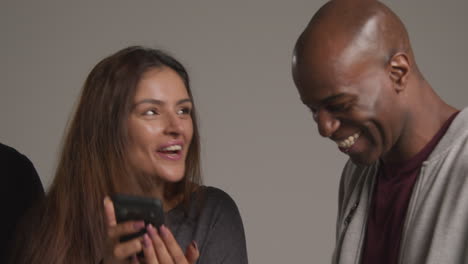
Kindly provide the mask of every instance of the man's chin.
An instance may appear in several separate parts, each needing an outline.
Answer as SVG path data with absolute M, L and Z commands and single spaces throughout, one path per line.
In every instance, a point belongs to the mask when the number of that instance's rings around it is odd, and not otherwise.
M 371 156 L 365 155 L 350 155 L 350 157 L 351 161 L 357 165 L 364 166 L 368 166 L 374 164 L 378 159 L 378 157 Z

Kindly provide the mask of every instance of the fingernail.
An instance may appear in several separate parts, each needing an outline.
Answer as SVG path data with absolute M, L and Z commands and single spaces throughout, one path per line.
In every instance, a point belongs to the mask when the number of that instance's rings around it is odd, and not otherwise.
M 144 234 L 143 239 L 143 246 L 146 248 L 148 248 L 151 244 L 149 237 L 147 234 Z
M 191 244 L 198 252 L 198 246 L 195 240 L 194 239 L 191 243 Z
M 154 226 L 150 224 L 150 225 L 147 226 L 147 230 L 151 237 L 155 237 L 157 235 L 157 231 L 154 227 Z
M 106 195 L 103 201 L 104 205 L 111 199 L 107 196 Z
M 163 237 L 167 237 L 168 236 L 170 231 L 169 231 L 165 225 L 161 225 L 160 229 L 161 233 L 161 234 Z
M 135 222 L 134 225 L 134 229 L 138 231 L 139 231 L 145 227 L 145 223 L 141 221 L 137 222 Z

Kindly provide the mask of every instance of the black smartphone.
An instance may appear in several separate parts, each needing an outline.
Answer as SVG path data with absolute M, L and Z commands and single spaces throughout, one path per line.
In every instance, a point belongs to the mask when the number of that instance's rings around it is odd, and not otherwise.
M 118 194 L 111 196 L 112 201 L 113 201 L 116 219 L 118 223 L 131 220 L 139 221 L 144 220 L 145 226 L 151 224 L 156 228 L 158 228 L 164 224 L 164 214 L 161 200 L 154 198 L 150 198 L 146 197 L 127 195 Z M 127 241 L 140 236 L 146 233 L 146 229 L 143 229 L 138 232 L 134 234 L 124 236 L 120 238 L 121 242 Z

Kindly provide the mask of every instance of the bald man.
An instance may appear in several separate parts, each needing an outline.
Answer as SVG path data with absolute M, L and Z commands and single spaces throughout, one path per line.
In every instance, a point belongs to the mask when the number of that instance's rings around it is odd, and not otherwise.
M 294 52 L 292 69 L 293 77 L 302 101 L 310 110 L 317 125 L 320 135 L 337 143 L 338 149 L 350 157 L 343 170 L 339 192 L 339 208 L 336 229 L 336 245 L 332 263 L 355 263 L 372 264 L 399 263 L 417 264 L 422 263 L 468 263 L 468 107 L 461 111 L 447 104 L 436 94 L 417 67 L 406 29 L 398 17 L 387 7 L 381 3 L 369 0 L 336 0 L 327 3 L 316 13 L 297 41 Z

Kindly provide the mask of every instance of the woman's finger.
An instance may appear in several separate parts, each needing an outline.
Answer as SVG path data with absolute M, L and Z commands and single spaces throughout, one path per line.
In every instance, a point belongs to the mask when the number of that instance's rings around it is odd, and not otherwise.
M 120 223 L 115 226 L 110 227 L 108 230 L 108 236 L 113 239 L 122 237 L 123 236 L 132 234 L 136 233 L 140 231 L 145 228 L 145 223 L 142 221 L 128 221 L 126 222 Z
M 113 204 L 111 200 L 107 195 L 104 199 L 104 207 L 105 211 L 106 221 L 107 226 L 112 227 L 110 226 L 115 226 L 117 225 L 117 221 L 116 221 L 114 208 Z
M 150 225 L 148 225 L 147 230 L 150 237 L 152 241 L 159 263 L 164 264 L 173 264 L 174 262 L 164 242 L 160 236 L 159 236 L 158 232 L 154 226 Z
M 116 245 L 113 252 L 114 257 L 120 260 L 124 260 L 138 253 L 143 249 L 142 245 L 141 238 L 136 238 L 129 241 L 123 242 Z
M 148 234 L 144 234 L 143 239 L 143 250 L 144 254 L 145 264 L 159 264 L 159 262 L 157 258 L 156 253 L 154 249 L 153 244 Z
M 173 259 L 175 264 L 186 264 L 188 263 L 184 253 L 168 228 L 163 225 L 160 228 L 160 232 L 162 240 L 163 240 L 166 247 Z
M 192 241 L 190 245 L 187 247 L 185 255 L 188 262 L 188 263 L 193 264 L 195 264 L 197 260 L 199 257 L 199 251 L 197 243 L 194 241 Z
M 118 240 L 122 236 L 136 233 L 144 228 L 144 221 L 129 221 L 124 223 L 118 224 L 116 220 L 114 208 L 112 200 L 107 196 L 104 199 L 105 222 L 106 221 L 109 243 L 108 251 L 109 253 L 109 257 L 129 263 L 135 264 L 139 264 L 136 254 L 142 250 L 141 237 L 130 240 L 125 242 L 119 243 Z
M 140 263 L 137 256 L 135 255 L 134 254 L 131 258 L 131 264 L 140 264 Z
M 107 195 L 104 199 L 104 203 L 106 219 L 106 223 L 109 228 L 108 231 L 108 236 L 111 238 L 117 238 L 126 235 L 132 234 L 138 232 L 145 227 L 144 221 L 128 221 L 124 223 L 117 224 L 113 203 L 111 199 Z

